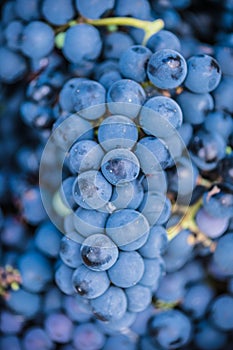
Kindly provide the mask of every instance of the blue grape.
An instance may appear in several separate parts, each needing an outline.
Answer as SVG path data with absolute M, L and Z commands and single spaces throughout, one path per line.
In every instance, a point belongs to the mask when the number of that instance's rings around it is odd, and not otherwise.
M 128 336 L 124 334 L 120 334 L 118 335 L 114 335 L 110 337 L 107 339 L 104 347 L 103 350 L 120 350 L 118 349 L 125 350 L 136 350 L 136 342 Z
M 0 80 L 4 82 L 9 84 L 14 83 L 23 78 L 27 70 L 27 67 L 26 62 L 23 56 L 22 56 L 18 53 L 13 51 L 6 47 L 0 47 Z
M 152 53 L 149 49 L 141 45 L 135 45 L 131 46 L 122 53 L 120 57 L 119 64 L 120 72 L 124 78 L 132 79 L 133 80 L 140 83 L 145 81 L 147 77 L 146 70 L 146 66 L 149 59 Z
M 124 116 L 118 115 L 113 115 L 103 120 L 99 126 L 98 131 L 98 140 L 100 144 L 104 149 L 105 151 L 109 151 L 116 148 L 123 148 L 132 149 L 137 141 L 138 137 L 138 132 L 136 124 L 129 118 Z
M 72 99 L 75 112 L 79 112 L 79 115 L 85 119 L 91 120 L 95 120 L 99 118 L 104 114 L 105 110 L 105 98 L 106 92 L 104 87 L 99 83 L 95 81 L 91 80 L 83 80 L 76 84 L 76 88 L 74 90 L 72 94 Z
M 74 105 L 73 97 L 73 93 L 80 82 L 87 80 L 86 78 L 72 78 L 67 81 L 66 82 L 62 88 L 59 94 L 59 104 L 62 109 L 69 112 L 75 112 Z
M 58 311 L 60 310 L 63 304 L 63 300 L 64 294 L 58 289 L 56 285 L 54 285 L 44 294 L 43 303 L 43 313 L 46 314 L 47 314 Z
M 128 0 L 127 2 L 123 0 L 117 0 L 115 8 L 115 12 L 117 16 L 125 16 L 134 17 L 142 19 L 146 19 L 150 18 L 150 3 L 146 0 L 137 0 L 137 3 L 133 0 Z
M 105 59 L 119 59 L 121 55 L 126 49 L 134 44 L 133 39 L 126 33 L 119 31 L 108 34 L 105 38 L 103 45 L 103 54 Z
M 143 275 L 144 271 L 144 262 L 142 258 L 139 253 L 135 251 L 129 252 L 120 252 L 118 259 L 114 265 L 108 270 L 108 274 L 110 279 L 113 284 L 119 287 L 126 288 L 131 287 L 135 285 L 139 282 Z
M 42 328 L 36 327 L 31 327 L 26 331 L 22 340 L 22 344 L 24 349 L 27 350 L 32 350 L 30 349 L 39 350 L 49 350 L 54 348 L 54 345 L 48 334 Z
M 69 152 L 69 165 L 71 170 L 78 173 L 83 172 L 89 170 L 98 170 L 100 166 L 102 158 L 103 158 L 104 154 L 104 152 L 98 143 L 92 140 L 82 140 L 75 143 L 72 146 Z
M 93 299 L 98 297 L 102 295 L 109 288 L 110 282 L 106 272 L 104 271 L 100 271 L 96 272 L 91 270 L 84 265 L 81 265 L 74 271 L 72 279 L 73 285 L 77 293 L 82 296 L 88 299 Z
M 226 145 L 225 141 L 220 134 L 212 132 L 208 132 L 200 128 L 193 136 L 190 145 L 190 154 L 193 161 L 199 169 L 209 171 L 214 169 L 217 165 L 220 160 L 224 158 Z
M 0 324 L 0 328 L 1 332 L 7 335 L 7 334 L 11 334 L 14 335 L 19 334 L 22 330 L 25 324 L 25 319 L 23 316 L 19 317 L 20 316 L 14 313 L 9 310 L 2 309 L 1 311 Z
M 112 70 L 105 73 L 99 78 L 99 82 L 103 85 L 106 90 L 108 90 L 112 84 L 121 79 L 123 79 L 122 78 L 121 74 L 117 71 L 116 70 Z
M 204 350 L 220 350 L 226 348 L 227 338 L 227 334 L 217 329 L 213 326 L 208 321 L 204 320 L 198 324 L 197 330 L 194 335 L 194 343 L 199 349 Z
M 106 233 L 120 249 L 125 250 L 134 250 L 140 248 L 145 242 L 148 236 L 149 232 L 149 225 L 147 219 L 139 212 L 135 210 L 131 209 L 122 209 L 114 212 L 110 215 L 106 223 Z
M 233 233 L 231 232 L 230 232 L 220 237 L 217 243 L 216 249 L 213 255 L 214 260 L 216 264 L 220 269 L 222 272 L 228 275 L 232 275 L 233 273 L 233 257 L 232 253 L 233 241 Z
M 156 137 L 168 137 L 175 132 L 175 129 L 178 129 L 182 125 L 183 116 L 182 111 L 179 105 L 172 99 L 168 97 L 164 96 L 156 96 L 147 100 L 142 109 L 140 113 L 139 119 L 139 123 L 142 128 L 146 134 L 152 135 Z M 152 111 L 148 110 L 149 107 Z
M 80 251 L 81 245 L 78 243 L 65 236 L 61 239 L 60 248 L 60 257 L 64 263 L 68 266 L 72 268 L 76 268 L 82 264 L 82 260 Z
M 92 323 L 87 323 L 78 325 L 74 328 L 73 339 L 74 348 L 77 350 L 102 350 L 105 342 L 105 335 L 100 331 L 96 325 L 96 324 Z
M 203 198 L 203 206 L 205 210 L 208 213 L 212 216 L 214 216 L 222 218 L 228 218 L 230 219 L 233 215 L 233 188 L 231 184 L 226 184 L 216 183 L 216 184 L 210 187 L 208 191 L 204 193 Z M 215 194 L 214 190 L 216 190 Z
M 38 293 L 44 291 L 49 283 L 52 279 L 52 270 L 50 262 L 45 256 L 36 251 L 32 250 L 21 256 L 18 263 L 18 267 L 22 278 L 22 284 L 24 288 L 30 292 Z
M 227 294 L 222 294 L 215 298 L 211 305 L 210 310 L 210 318 L 214 325 L 221 330 L 226 331 L 232 331 L 233 327 L 233 316 L 232 312 L 233 306 L 233 297 Z
M 40 18 L 40 1 L 38 0 L 30 0 L 30 4 L 27 0 L 16 0 L 15 3 L 15 11 L 17 15 L 21 18 L 26 21 L 32 21 Z
M 85 209 L 80 207 L 75 211 L 74 220 L 74 224 L 75 228 L 82 236 L 87 237 L 92 234 L 99 233 L 104 233 L 105 224 L 108 216 L 108 213 L 95 210 L 93 210 Z
M 97 2 L 94 0 L 89 1 L 88 3 L 84 0 L 76 0 L 76 7 L 80 14 L 84 17 L 93 19 L 97 19 L 103 16 L 104 15 L 114 7 L 114 4 L 115 0 L 106 0 L 99 2 Z
M 204 121 L 206 114 L 210 112 L 214 107 L 214 103 L 213 98 L 209 93 L 201 94 L 197 94 L 184 90 L 183 92 L 176 97 L 176 100 L 182 110 L 184 122 L 188 123 L 192 125 L 198 125 L 204 122 Z
M 21 37 L 24 26 L 22 22 L 18 20 L 16 20 L 11 22 L 10 22 L 6 28 L 5 27 L 5 32 L 4 32 L 7 43 L 7 47 L 10 49 L 15 50 L 19 50 L 20 48 L 20 37 Z
M 171 166 L 172 162 L 171 156 L 169 152 L 164 143 L 157 138 L 153 136 L 147 136 L 140 139 L 136 146 L 135 151 L 135 155 L 138 157 L 142 171 L 147 175 L 156 173 L 161 170 Z
M 144 259 L 144 267 L 145 267 L 143 275 L 140 281 L 140 284 L 149 288 L 154 292 L 158 289 L 161 279 L 165 272 L 165 265 L 162 259 L 160 258 L 155 258 L 153 259 Z
M 58 257 L 60 245 L 61 234 L 59 230 L 49 221 L 47 221 L 43 223 L 36 229 L 35 236 L 35 244 L 36 246 L 41 252 L 49 257 L 55 258 Z
M 20 339 L 17 337 L 13 335 L 2 335 L 0 341 L 0 345 L 1 349 L 9 349 L 20 350 L 22 349 Z
M 9 308 L 17 314 L 21 315 L 27 319 L 34 319 L 39 312 L 41 307 L 41 295 L 29 292 L 22 288 L 17 291 L 11 291 L 10 296 L 7 301 L 6 304 Z
M 56 312 L 56 313 L 49 314 L 46 318 L 44 322 L 44 325 L 45 329 L 51 340 L 57 343 L 63 344 L 68 342 L 71 341 L 73 334 L 73 325 L 71 320 L 64 314 L 60 312 Z
M 75 13 L 72 2 L 71 0 L 60 0 L 56 1 L 56 3 L 52 0 L 44 0 L 42 6 L 42 13 L 46 20 L 50 23 L 54 25 L 61 25 L 65 24 L 71 20 L 74 17 Z
M 214 292 L 213 288 L 206 283 L 202 282 L 200 282 L 193 285 L 188 288 L 181 305 L 182 305 L 183 310 L 190 315 L 192 319 L 199 319 L 204 318 L 205 315 L 208 309 L 210 303 L 214 296 Z
M 149 80 L 157 87 L 161 89 L 172 89 L 177 87 L 182 84 L 185 79 L 187 72 L 187 67 L 186 62 L 183 56 L 178 52 L 174 50 L 168 49 L 162 49 L 152 54 L 149 60 L 147 67 L 147 72 Z
M 26 25 L 23 31 L 22 35 L 23 41 L 22 39 L 21 49 L 24 54 L 30 58 L 36 59 L 44 57 L 48 55 L 52 51 L 54 44 L 54 35 L 53 31 L 51 27 L 45 23 L 41 21 L 33 21 Z
M 203 55 L 198 55 L 192 56 L 187 60 L 187 64 L 188 70 L 186 78 L 184 84 L 187 88 L 193 92 L 198 93 L 207 93 L 215 89 L 218 85 L 220 81 L 221 77 L 221 70 L 219 65 L 217 61 L 211 56 L 202 54 Z
M 107 181 L 99 171 L 93 170 L 89 170 L 78 175 L 78 176 L 74 183 L 73 188 L 73 196 L 77 204 L 86 209 L 98 209 L 102 208 L 106 204 L 107 204 L 112 194 L 112 188 L 111 184 Z
M 116 185 L 120 185 L 134 180 L 138 177 L 140 169 L 140 165 L 138 160 L 134 153 L 127 149 L 121 148 L 113 149 L 106 153 L 102 160 L 101 165 L 101 170 L 104 176 L 111 184 Z
M 138 284 L 136 285 L 125 289 L 125 291 L 127 299 L 128 310 L 132 312 L 140 312 L 144 310 L 148 307 L 151 302 L 152 296 L 150 289 L 142 285 Z
M 127 116 L 132 119 L 136 117 L 141 107 L 144 103 L 146 99 L 145 92 L 141 85 L 134 81 L 129 79 L 122 79 L 112 84 L 108 90 L 107 95 L 107 99 L 108 107 L 111 113 L 115 114 L 119 114 Z
M 220 134 L 224 139 L 228 139 L 233 130 L 233 121 L 230 115 L 229 114 L 222 111 L 213 111 L 215 112 L 210 112 L 206 117 L 204 121 L 204 126 L 207 131 L 212 132 L 216 132 Z
M 63 180 L 61 185 L 59 194 L 60 194 L 61 199 L 65 206 L 69 207 L 67 208 L 75 209 L 77 205 L 73 197 L 73 193 L 72 190 L 74 182 L 76 178 L 75 176 L 70 176 Z
M 65 294 L 70 295 L 74 294 L 75 292 L 75 290 L 72 283 L 72 277 L 74 270 L 63 263 L 61 263 L 56 270 L 55 275 L 55 281 L 60 290 Z
M 166 265 L 166 269 L 168 272 L 172 272 L 177 270 L 183 266 L 184 266 L 186 262 L 190 259 L 193 249 L 193 243 L 191 239 L 189 242 L 190 231 L 188 230 L 181 230 L 177 236 L 169 243 L 168 247 L 164 256 L 165 263 Z
M 105 292 L 105 293 L 100 296 L 96 298 L 91 300 L 91 304 L 92 310 L 96 317 L 101 320 L 104 321 L 108 321 L 115 320 L 119 319 L 123 317 L 126 311 L 127 307 L 127 299 L 124 291 L 120 288 L 112 286 L 110 286 Z
M 92 319 L 93 315 L 91 311 L 90 305 L 80 296 L 79 295 L 76 295 L 72 296 L 67 296 L 65 297 L 63 306 L 65 311 L 67 315 L 72 321 L 77 322 L 84 323 L 88 322 Z
M 167 222 L 170 216 L 171 212 L 171 203 L 169 199 L 163 194 L 156 192 L 145 192 L 143 199 L 138 209 L 146 218 L 151 226 L 156 225 L 161 225 Z
M 229 224 L 229 219 L 226 217 L 217 217 L 209 214 L 205 209 L 202 208 L 198 211 L 195 219 L 198 227 L 207 237 L 213 238 L 217 238 L 223 235 L 223 234 L 226 230 Z
M 67 60 L 73 63 L 81 63 L 85 60 L 92 61 L 98 58 L 100 54 L 102 47 L 102 43 L 100 35 L 97 29 L 91 25 L 87 24 L 79 24 L 70 28 L 66 31 L 64 45 L 62 51 Z
M 113 206 L 114 210 L 117 209 L 126 209 L 124 208 L 133 209 L 137 209 L 139 206 L 143 198 L 144 193 L 142 185 L 140 181 L 141 180 L 136 179 L 136 180 L 126 183 L 123 185 L 118 185 L 114 186 L 110 204 Z
M 168 239 L 166 230 L 161 226 L 153 225 L 150 229 L 149 235 L 147 240 L 143 246 L 139 249 L 139 253 L 145 258 L 151 258 L 149 259 L 157 258 L 164 254 L 167 248 L 168 244 Z
M 97 320 L 98 324 L 103 332 L 104 332 L 110 335 L 118 334 L 118 333 L 127 329 L 132 325 L 136 318 L 136 313 L 126 311 L 122 317 L 118 319 L 116 319 L 114 318 L 109 321 L 106 322 L 106 321 Z
M 153 53 L 159 50 L 164 49 L 171 49 L 176 51 L 180 51 L 181 49 L 181 45 L 180 41 L 176 35 L 172 32 L 168 30 L 160 30 L 160 31 L 152 35 L 148 40 L 146 44 L 146 45 Z
M 163 276 L 162 277 L 160 281 L 159 285 L 156 291 L 155 292 L 155 297 L 160 300 L 170 303 L 176 302 L 182 300 L 185 296 L 185 282 L 186 282 L 184 278 L 183 270 L 179 270 L 172 273 L 169 273 Z M 176 284 L 176 288 L 172 287 Z
M 108 269 L 115 264 L 118 257 L 118 248 L 111 239 L 107 236 L 103 234 L 95 234 L 86 238 L 82 244 L 81 249 L 81 253 L 82 259 L 85 265 L 89 268 L 95 271 L 103 271 Z
M 161 346 L 166 349 L 178 349 L 187 344 L 191 340 L 192 325 L 188 317 L 183 313 L 177 310 L 166 310 L 168 311 L 163 311 L 159 313 L 152 317 L 149 323 L 149 332 L 155 344 L 159 344 Z

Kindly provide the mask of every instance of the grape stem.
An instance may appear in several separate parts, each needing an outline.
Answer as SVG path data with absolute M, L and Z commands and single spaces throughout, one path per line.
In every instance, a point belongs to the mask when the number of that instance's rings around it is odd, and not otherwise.
M 197 225 L 195 221 L 195 217 L 199 209 L 201 208 L 202 204 L 202 199 L 199 199 L 196 203 L 188 208 L 188 210 L 186 206 L 186 212 L 179 223 L 167 229 L 168 237 L 169 241 L 170 241 L 177 236 L 180 232 L 182 230 L 188 229 L 190 232 L 189 243 L 192 245 L 201 243 L 202 244 L 207 247 L 209 247 L 211 251 L 215 251 L 215 243 L 202 232 L 201 231 Z
M 136 28 L 143 29 L 145 33 L 144 36 L 142 44 L 145 45 L 150 37 L 154 34 L 163 29 L 164 25 L 164 23 L 162 19 L 158 19 L 154 21 L 147 21 L 129 17 L 108 17 L 110 18 L 96 19 L 97 20 L 89 19 L 85 19 L 85 22 L 92 25 L 97 26 L 110 26 L 114 25 L 121 26 L 131 26 Z
M 89 19 L 81 17 L 76 20 L 73 20 L 62 26 L 57 28 L 55 32 L 57 36 L 56 40 L 58 48 L 62 48 L 64 41 L 64 31 L 71 27 L 80 23 L 85 23 L 90 24 L 94 26 L 105 26 L 109 27 L 116 26 L 129 26 L 137 28 L 144 30 L 144 36 L 143 40 L 142 45 L 146 45 L 147 41 L 151 36 L 159 31 L 164 28 L 164 21 L 161 19 L 159 19 L 152 21 L 141 20 L 136 18 L 126 17 L 113 17 L 97 19 Z

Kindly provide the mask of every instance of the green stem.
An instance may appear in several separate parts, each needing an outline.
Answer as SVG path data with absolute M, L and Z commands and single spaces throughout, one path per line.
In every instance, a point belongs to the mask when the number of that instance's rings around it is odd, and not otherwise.
M 145 45 L 148 40 L 152 35 L 156 33 L 164 27 L 164 23 L 163 20 L 159 19 L 154 21 L 147 21 L 129 17 L 109 17 L 111 18 L 95 19 L 97 20 L 89 19 L 85 19 L 85 22 L 92 25 L 97 26 L 107 26 L 111 25 L 124 26 L 130 26 L 144 30 L 145 34 L 144 33 L 143 45 Z

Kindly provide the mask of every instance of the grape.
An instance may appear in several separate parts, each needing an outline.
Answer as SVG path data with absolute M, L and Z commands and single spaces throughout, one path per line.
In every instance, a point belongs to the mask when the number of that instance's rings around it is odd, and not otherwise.
M 170 310 L 164 311 L 159 313 L 151 318 L 149 325 L 149 331 L 154 342 L 167 349 L 178 349 L 188 343 L 191 337 L 192 325 L 188 317 L 183 313 L 177 310 Z
M 40 17 L 39 4 L 39 0 L 31 0 L 30 3 L 26 0 L 16 0 L 15 3 L 15 10 L 19 17 L 26 21 L 32 21 L 39 18 Z
M 112 84 L 108 90 L 107 95 L 107 99 L 108 107 L 112 114 L 121 114 L 133 119 L 136 117 L 140 109 L 140 106 L 144 104 L 146 97 L 145 92 L 141 85 L 134 81 L 129 79 L 121 79 Z
M 165 272 L 165 265 L 162 259 L 160 258 L 157 258 L 153 259 L 143 259 L 144 263 L 144 267 L 145 267 L 143 275 L 140 281 L 140 284 L 149 288 L 152 289 L 153 292 L 156 291 L 159 286 L 161 279 Z
M 217 61 L 212 57 L 208 55 L 196 55 L 191 57 L 187 60 L 188 72 L 184 84 L 187 88 L 193 92 L 198 93 L 207 93 L 215 89 L 218 85 L 220 81 L 221 77 L 221 70 L 219 65 Z
M 11 335 L 1 337 L 0 342 L 0 347 L 3 349 L 8 349 L 21 350 L 21 344 L 19 338 L 15 336 Z
M 121 318 L 125 314 L 127 306 L 127 301 L 125 293 L 121 288 L 110 286 L 105 292 L 105 293 L 100 296 L 96 298 L 91 300 L 91 304 L 93 312 L 96 316 L 99 319 L 105 321 L 116 320 Z
M 23 31 L 22 36 L 23 40 L 22 41 L 21 49 L 24 54 L 29 57 L 35 59 L 44 57 L 48 55 L 52 51 L 54 43 L 54 35 L 53 31 L 51 27 L 45 23 L 41 21 L 34 21 L 26 25 Z
M 70 20 L 72 19 L 75 13 L 74 9 L 72 5 L 72 1 L 70 0 L 59 0 L 55 3 L 51 0 L 44 0 L 42 6 L 42 12 L 44 16 L 48 22 L 54 25 L 60 25 L 65 24 Z
M 31 350 L 29 349 L 40 350 L 48 350 L 53 349 L 53 343 L 49 336 L 42 328 L 36 327 L 31 327 L 31 328 L 27 330 L 23 339 L 22 342 L 25 350 Z
M 76 268 L 82 264 L 81 254 L 80 251 L 81 245 L 78 243 L 65 236 L 61 239 L 60 248 L 60 257 L 64 263 L 68 266 L 72 268 Z
M 99 233 L 103 233 L 104 231 L 105 225 L 108 215 L 106 212 L 102 212 L 95 210 L 84 209 L 80 207 L 75 211 L 74 220 L 74 224 L 75 228 L 82 236 L 87 237 L 92 234 Z
M 87 18 L 96 19 L 101 17 L 104 15 L 114 7 L 114 0 L 106 0 L 99 2 L 97 2 L 94 0 L 89 1 L 88 3 L 84 0 L 76 0 L 76 7 L 79 12 L 82 16 Z
M 116 15 L 119 16 L 126 16 L 140 18 L 145 19 L 149 17 L 150 17 L 150 5 L 148 1 L 146 0 L 138 0 L 135 4 L 135 1 L 131 0 L 126 1 L 122 0 L 118 0 L 115 7 Z
M 215 262 L 220 269 L 225 273 L 229 275 L 233 275 L 233 265 L 232 261 L 233 257 L 231 253 L 233 244 L 233 233 L 229 232 L 229 233 L 221 237 L 218 241 L 216 249 L 213 256 Z
M 152 35 L 149 39 L 146 44 L 147 46 L 153 53 L 159 50 L 164 49 L 171 49 L 179 52 L 181 49 L 181 45 L 180 41 L 176 35 L 172 32 L 167 30 L 160 30 L 160 31 Z
M 143 190 L 140 180 L 137 179 L 130 182 L 126 183 L 122 185 L 118 185 L 114 186 L 112 195 L 111 200 L 111 204 L 114 208 L 115 209 L 126 209 L 124 208 L 133 209 L 137 209 L 139 206 L 143 198 L 144 193 Z
M 102 160 L 101 165 L 101 170 L 104 176 L 111 184 L 115 185 L 119 185 L 135 180 L 139 174 L 140 169 L 140 165 L 138 160 L 134 153 L 127 149 L 121 148 L 113 149 L 106 153 Z
M 233 329 L 233 317 L 232 313 L 233 301 L 233 297 L 229 295 L 225 294 L 218 296 L 213 302 L 210 308 L 210 317 L 214 325 L 221 330 L 225 331 L 229 331 Z
M 102 47 L 102 42 L 98 30 L 92 26 L 88 24 L 79 24 L 69 28 L 66 32 L 65 38 L 64 45 L 62 49 L 64 55 L 70 62 L 75 63 L 82 63 L 85 59 L 91 61 L 97 59 L 100 54 Z
M 45 326 L 44 324 L 45 329 L 51 340 L 62 344 L 71 341 L 72 337 L 73 329 L 73 325 L 71 321 L 65 314 L 59 313 L 50 313 L 45 320 Z
M 90 321 L 93 315 L 92 314 L 90 306 L 86 301 L 85 299 L 78 295 L 73 295 L 75 296 L 66 296 L 64 300 L 64 308 L 66 313 L 71 320 L 75 322 L 85 323 Z
M 38 294 L 32 293 L 27 291 L 22 288 L 17 291 L 13 291 L 11 292 L 10 297 L 7 301 L 7 305 L 14 312 L 23 316 L 27 319 L 32 319 L 36 316 L 40 309 L 41 305 L 41 296 Z
M 118 251 L 117 247 L 110 238 L 103 234 L 95 234 L 86 238 L 82 244 L 81 249 L 81 254 L 84 264 L 89 268 L 95 271 L 103 271 L 108 269 L 115 264 L 118 257 Z
M 144 262 L 140 254 L 135 251 L 131 251 L 129 252 L 120 252 L 118 259 L 114 265 L 108 270 L 108 274 L 110 279 L 113 284 L 119 287 L 126 288 L 130 287 L 138 283 L 142 277 L 144 272 Z
M 196 222 L 200 230 L 208 237 L 213 238 L 217 238 L 223 235 L 227 228 L 228 227 L 229 221 L 227 217 L 218 217 L 210 215 L 205 209 L 201 208 L 197 213 L 196 218 Z
M 75 292 L 75 290 L 72 283 L 72 276 L 74 271 L 75 270 L 62 263 L 56 270 L 55 275 L 55 281 L 60 290 L 65 294 L 70 295 L 74 294 Z
M 103 120 L 100 125 L 98 129 L 98 140 L 100 144 L 104 149 L 105 151 L 109 151 L 118 148 L 123 148 L 132 149 L 137 141 L 138 137 L 138 131 L 136 126 L 134 122 L 127 117 L 119 115 L 113 115 Z
M 125 250 L 134 250 L 140 248 L 145 242 L 148 236 L 149 232 L 149 225 L 147 219 L 139 212 L 135 210 L 131 209 L 122 209 L 116 211 L 111 214 L 107 220 L 106 225 L 106 233 L 120 249 Z
M 119 59 L 122 52 L 126 49 L 134 44 L 133 40 L 132 39 L 128 34 L 120 31 L 116 32 L 113 32 L 106 36 L 103 45 L 103 50 L 104 58 L 107 59 Z
M 73 196 L 77 204 L 86 209 L 98 209 L 104 206 L 108 202 L 111 197 L 112 193 L 112 188 L 111 184 L 107 181 L 99 171 L 94 170 L 90 170 L 79 174 L 73 185 Z
M 147 258 L 157 258 L 161 255 L 165 253 L 168 244 L 168 240 L 166 230 L 161 226 L 160 226 L 155 225 L 150 228 L 150 232 L 147 240 L 143 246 L 139 249 L 140 254 L 144 257 Z
M 35 244 L 36 246 L 41 252 L 49 257 L 53 257 L 54 258 L 58 257 L 60 245 L 61 234 L 57 229 L 51 222 L 47 221 L 47 222 L 42 223 L 37 229 L 35 233 Z
M 150 289 L 144 286 L 138 284 L 136 285 L 125 289 L 125 291 L 127 299 L 128 306 L 128 310 L 132 312 L 140 312 L 146 309 L 149 305 L 152 297 Z
M 103 333 L 101 333 L 96 325 L 92 323 L 84 323 L 86 324 L 81 324 L 76 326 L 74 330 L 73 339 L 73 343 L 76 350 L 98 350 L 102 349 L 105 342 L 105 337 Z
M 161 89 L 172 89 L 178 87 L 185 79 L 187 72 L 187 67 L 186 62 L 182 55 L 178 52 L 174 50 L 168 49 L 162 49 L 152 54 L 149 60 L 147 68 L 147 72 L 149 80 L 157 87 Z
M 70 169 L 73 171 L 78 173 L 89 170 L 99 169 L 101 162 L 102 159 L 104 155 L 104 152 L 100 146 L 95 141 L 91 140 L 82 140 L 75 143 L 72 146 L 69 152 L 69 161 Z
M 124 78 L 132 79 L 133 80 L 140 83 L 141 82 L 145 81 L 147 76 L 146 73 L 146 66 L 149 59 L 152 53 L 149 49 L 141 45 L 134 45 L 132 46 L 131 46 L 122 53 L 120 57 L 119 64 L 120 72 Z
M 98 272 L 90 270 L 90 269 L 83 265 L 81 265 L 74 271 L 72 279 L 73 285 L 77 293 L 82 296 L 88 299 L 92 299 L 96 298 L 100 296 L 108 289 L 110 282 L 106 272 L 102 271 Z
M 1 313 L 0 322 L 0 329 L 2 333 L 7 334 L 19 334 L 22 330 L 25 323 L 25 319 L 22 316 L 20 317 L 12 312 L 11 311 L 2 309 Z
M 227 341 L 227 334 L 219 330 L 212 326 L 209 322 L 205 320 L 198 324 L 198 328 L 196 333 L 194 336 L 194 342 L 198 347 L 199 349 L 204 350 L 219 350 L 225 348 Z
M 21 79 L 25 74 L 27 70 L 26 62 L 24 58 L 19 54 L 13 51 L 6 47 L 0 47 L 0 80 L 7 83 L 13 83 Z
M 118 334 L 120 335 L 114 335 L 107 339 L 104 347 L 103 350 L 119 350 L 117 349 L 126 350 L 134 350 L 136 349 L 136 345 L 134 341 L 129 337 L 128 336 L 123 334 Z
M 140 125 L 146 134 L 152 135 L 156 137 L 168 137 L 175 132 L 175 129 L 177 129 L 181 126 L 183 118 L 182 111 L 179 105 L 172 99 L 168 97 L 164 96 L 155 96 L 155 97 L 148 99 L 144 105 L 140 113 L 139 121 Z M 147 109 L 153 110 L 151 111 Z
M 52 279 L 52 269 L 49 260 L 41 254 L 35 251 L 31 250 L 25 254 L 20 257 L 18 264 L 20 273 L 21 273 L 24 288 L 30 292 L 38 293 L 44 291 L 48 284 Z

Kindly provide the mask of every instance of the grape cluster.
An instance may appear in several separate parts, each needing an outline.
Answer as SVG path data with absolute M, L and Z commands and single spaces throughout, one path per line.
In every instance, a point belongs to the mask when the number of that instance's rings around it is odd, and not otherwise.
M 171 349 L 210 350 L 232 350 L 233 337 L 233 101 L 232 38 L 233 8 L 231 0 L 156 0 L 5 0 L 1 2 L 0 39 L 0 252 L 1 256 L 0 279 L 1 314 L 0 319 L 0 348 L 20 350 L 167 350 Z

